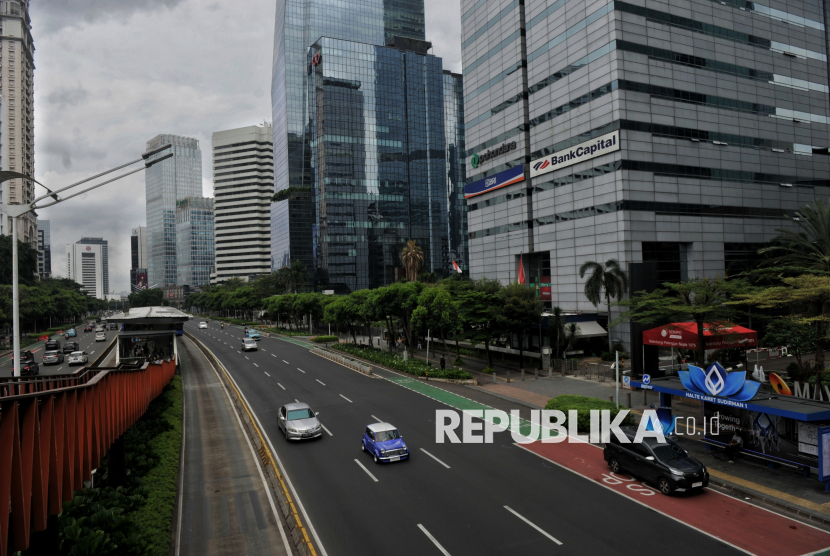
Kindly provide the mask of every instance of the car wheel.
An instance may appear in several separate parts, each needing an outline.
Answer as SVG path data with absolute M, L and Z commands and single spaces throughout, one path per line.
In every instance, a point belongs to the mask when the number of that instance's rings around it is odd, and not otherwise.
M 608 462 L 609 467 L 612 473 L 619 473 L 621 469 L 621 467 L 619 463 L 615 458 L 611 458 Z
M 661 493 L 665 495 L 670 495 L 674 490 L 671 484 L 668 480 L 664 478 L 660 478 L 658 481 L 658 487 Z
M 373 455 L 373 459 L 375 463 L 379 463 L 379 459 L 376 453 L 374 454 Z

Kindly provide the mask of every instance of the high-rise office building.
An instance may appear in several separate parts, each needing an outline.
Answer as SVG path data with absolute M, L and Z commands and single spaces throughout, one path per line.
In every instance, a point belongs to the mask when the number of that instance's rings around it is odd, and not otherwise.
M 90 295 L 99 299 L 106 299 L 106 292 L 104 285 L 104 280 L 102 256 L 105 245 L 100 243 L 87 244 L 78 242 L 73 244 L 66 244 L 67 256 L 67 277 L 82 285 L 82 289 Z
M 465 147 L 464 96 L 463 80 L 461 75 L 444 70 L 443 74 L 444 92 L 444 127 L 447 161 L 446 205 L 448 213 L 447 223 L 448 229 L 449 264 L 446 268 L 453 269 L 452 262 L 456 263 L 463 274 L 468 275 L 469 271 L 468 239 L 467 234 L 467 206 L 464 196 L 464 189 L 466 181 Z
M 214 199 L 202 197 L 188 197 L 177 202 L 176 213 L 176 236 L 177 276 L 176 285 L 181 286 L 198 286 L 208 284 L 215 263 L 214 236 Z
M 34 130 L 33 97 L 34 48 L 28 10 L 29 0 L 7 0 L 0 3 L 0 94 L 4 100 L 4 115 L 0 129 L 2 148 L 2 168 L 34 177 Z M 12 179 L 0 185 L 0 203 L 29 203 L 35 199 L 34 183 L 30 180 Z M 38 243 L 36 215 L 30 212 L 18 218 L 18 239 L 36 248 Z M 0 226 L 0 233 L 11 234 L 8 217 L 2 217 L 3 222 Z
M 147 277 L 147 227 L 138 227 L 132 229 L 131 240 L 131 258 L 130 281 L 132 291 L 144 288 L 148 286 Z
M 216 261 L 214 282 L 221 283 L 233 277 L 244 279 L 271 271 L 270 208 L 274 187 L 273 168 L 273 138 L 270 124 L 215 132 L 212 136 L 215 221 L 215 245 Z
M 37 219 L 38 246 L 38 270 L 40 278 L 47 278 L 51 277 L 51 249 L 50 226 L 50 220 Z
M 308 120 L 306 97 L 306 80 L 309 73 L 308 47 L 321 36 L 383 46 L 391 42 L 394 36 L 425 40 L 424 0 L 346 0 L 336 3 L 319 0 L 281 0 L 277 2 L 272 75 L 272 109 L 275 191 L 310 186 L 310 152 L 306 139 L 306 127 Z M 302 260 L 311 270 L 313 266 L 312 227 L 314 223 L 313 204 L 306 195 L 295 195 L 271 205 L 271 256 L 273 269 L 287 265 L 290 259 Z
M 188 197 L 200 197 L 202 193 L 202 181 L 201 152 L 198 140 L 175 135 L 162 134 L 147 142 L 147 152 L 152 151 L 170 143 L 172 147 L 150 157 L 150 160 L 162 157 L 172 152 L 173 157 L 156 164 L 145 171 L 147 237 L 148 259 L 147 264 L 149 284 L 163 286 L 176 285 L 177 277 L 176 234 L 176 202 Z
M 469 234 L 471 277 L 489 276 L 506 282 L 517 278 L 521 255 L 526 275 L 551 284 L 547 299 L 567 311 L 596 311 L 584 295 L 579 269 L 584 262 L 615 259 L 632 272 L 632 291 L 645 289 L 638 277 L 650 278 L 656 283 L 724 274 L 770 241 L 802 205 L 830 195 L 830 180 L 827 42 L 824 3 L 813 0 L 785 3 L 696 0 L 597 3 L 584 0 L 505 2 L 494 0 L 462 0 L 462 40 L 465 96 Z M 620 327 L 613 333 L 628 342 L 630 332 Z
M 393 46 L 380 46 L 322 37 L 308 50 L 313 79 L 309 79 L 309 136 L 311 148 L 311 196 L 315 218 L 312 230 L 315 264 L 323 286 L 343 292 L 386 285 L 397 280 L 402 269 L 400 253 L 407 240 L 415 240 L 424 253 L 423 271 L 444 274 L 449 270 L 448 173 L 445 127 L 445 85 L 441 59 L 427 53 L 431 46 L 429 42 L 396 38 Z
M 101 263 L 102 283 L 105 295 L 110 293 L 109 286 L 108 257 L 108 242 L 102 238 L 96 238 L 84 237 L 76 243 L 84 245 L 101 245 Z

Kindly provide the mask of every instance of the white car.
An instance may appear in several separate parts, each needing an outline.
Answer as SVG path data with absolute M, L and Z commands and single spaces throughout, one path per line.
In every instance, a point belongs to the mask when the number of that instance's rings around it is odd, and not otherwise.
M 106 334 L 103 332 L 97 332 L 95 336 L 95 341 L 97 342 L 102 341 L 106 341 Z
M 206 322 L 203 321 L 199 323 L 199 328 L 202 329 L 207 329 L 208 327 Z
M 250 350 L 257 351 L 258 347 L 256 341 L 251 338 L 243 338 L 241 347 L 241 351 L 245 352 Z
M 70 354 L 68 360 L 68 365 L 88 364 L 88 356 L 87 352 L 79 351 L 75 351 Z

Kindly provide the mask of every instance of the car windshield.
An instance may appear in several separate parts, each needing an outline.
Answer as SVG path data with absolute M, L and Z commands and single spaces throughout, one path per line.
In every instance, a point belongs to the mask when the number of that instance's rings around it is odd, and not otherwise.
M 255 344 L 255 342 L 251 339 L 244 339 L 245 343 L 250 344 Z
M 396 439 L 400 438 L 400 434 L 398 430 L 391 430 L 387 431 L 380 431 L 375 434 L 375 438 L 377 442 L 382 442 Z
M 57 354 L 59 352 L 55 351 L 48 351 L 43 355 L 49 356 L 53 356 Z
M 659 444 L 651 447 L 656 457 L 660 460 L 665 462 L 682 459 L 688 455 L 686 451 L 677 445 L 669 444 Z
M 75 351 L 70 354 L 72 356 L 83 356 L 83 352 L 79 351 Z
M 305 409 L 294 410 L 288 411 L 287 420 L 297 420 L 311 418 L 315 416 L 313 412 L 310 408 L 303 408 Z

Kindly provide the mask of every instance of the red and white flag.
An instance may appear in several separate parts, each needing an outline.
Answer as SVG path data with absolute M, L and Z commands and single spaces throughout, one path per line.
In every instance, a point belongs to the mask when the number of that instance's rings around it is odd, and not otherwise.
M 462 271 L 458 264 L 453 260 L 453 262 L 452 260 L 454 270 L 458 273 L 462 273 Z

